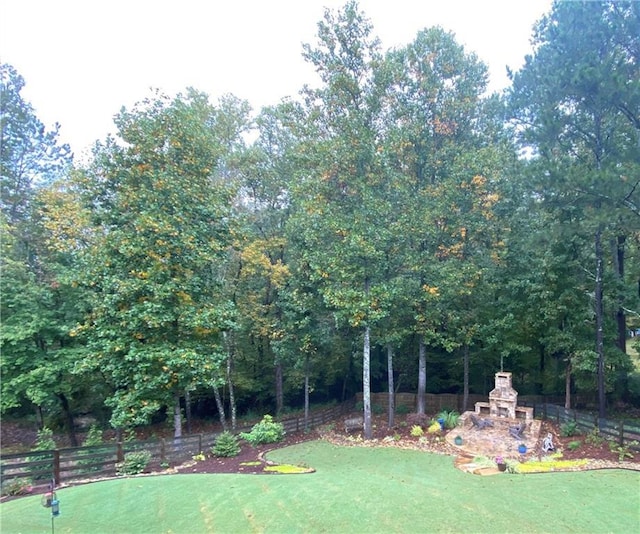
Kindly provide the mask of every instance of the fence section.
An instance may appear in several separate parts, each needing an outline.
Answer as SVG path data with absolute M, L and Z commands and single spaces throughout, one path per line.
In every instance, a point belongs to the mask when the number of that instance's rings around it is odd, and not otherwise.
M 151 462 L 160 465 L 164 463 L 179 463 L 190 459 L 199 453 L 210 450 L 214 445 L 219 433 L 209 433 L 184 436 L 180 438 L 108 443 L 97 445 L 41 451 L 33 451 L 22 453 L 4 454 L 0 456 L 0 480 L 7 481 L 18 479 L 29 479 L 36 484 L 48 482 L 53 478 L 57 484 L 69 481 L 114 475 L 117 470 L 117 464 L 123 461 L 127 452 L 146 451 L 151 454 Z M 280 420 L 286 432 L 291 433 L 319 426 L 336 420 L 346 411 L 353 407 L 353 403 L 347 403 L 326 409 L 311 412 L 308 418 L 292 416 Z M 250 430 L 250 426 L 237 429 L 237 433 Z

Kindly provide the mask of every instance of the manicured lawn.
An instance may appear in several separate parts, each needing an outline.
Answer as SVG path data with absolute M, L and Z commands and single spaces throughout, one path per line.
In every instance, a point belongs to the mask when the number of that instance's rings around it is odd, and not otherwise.
M 534 532 L 625 533 L 637 531 L 640 524 L 640 473 L 618 470 L 526 475 L 502 474 L 484 477 L 464 473 L 454 468 L 452 457 L 391 448 L 347 448 L 316 441 L 301 444 L 270 453 L 269 458 L 282 463 L 303 463 L 316 468 L 317 473 L 301 475 L 187 475 L 126 478 L 63 489 L 58 492 L 62 513 L 55 521 L 55 533 L 119 534 L 124 533 L 172 533 L 176 534 L 265 532 L 282 533 L 348 532 L 353 533 L 471 532 L 475 533 Z M 0 504 L 0 533 L 50 533 L 51 519 L 48 510 L 41 507 L 39 497 L 35 496 Z

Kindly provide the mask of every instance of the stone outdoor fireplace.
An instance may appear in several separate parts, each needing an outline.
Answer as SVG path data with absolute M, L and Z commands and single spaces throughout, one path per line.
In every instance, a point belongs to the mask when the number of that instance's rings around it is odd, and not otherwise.
M 496 417 L 506 417 L 515 419 L 518 393 L 512 386 L 512 374 L 508 372 L 498 372 L 495 376 L 495 388 L 489 394 L 489 411 L 491 416 Z
M 533 408 L 517 406 L 518 393 L 512 386 L 512 373 L 508 372 L 497 372 L 495 375 L 495 387 L 489 394 L 489 402 L 476 402 L 474 411 L 478 414 L 483 414 L 487 412 L 491 417 L 515 419 L 520 417 L 528 420 L 533 419 Z

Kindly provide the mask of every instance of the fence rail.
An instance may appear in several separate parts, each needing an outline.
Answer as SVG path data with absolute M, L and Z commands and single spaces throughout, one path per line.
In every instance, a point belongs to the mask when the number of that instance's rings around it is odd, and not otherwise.
M 176 463 L 188 460 L 198 453 L 209 450 L 214 446 L 219 433 L 189 435 L 173 439 L 158 439 L 139 441 L 106 443 L 98 445 L 7 454 L 0 455 L 0 480 L 7 481 L 18 479 L 30 479 L 36 484 L 40 481 L 47 483 L 53 478 L 56 484 L 71 481 L 116 474 L 117 464 L 123 462 L 127 453 L 138 451 L 148 451 L 151 455 L 151 461 L 159 465 L 165 462 Z M 291 433 L 315 427 L 335 420 L 354 405 L 350 402 L 321 410 L 312 411 L 307 419 L 297 416 L 280 419 L 286 432 Z M 250 426 L 236 429 L 236 433 L 250 430 Z

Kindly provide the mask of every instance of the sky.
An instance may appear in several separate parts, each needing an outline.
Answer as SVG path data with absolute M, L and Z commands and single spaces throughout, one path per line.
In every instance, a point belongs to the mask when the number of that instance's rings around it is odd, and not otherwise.
M 249 102 L 257 112 L 263 106 L 277 104 L 283 97 L 296 95 L 305 83 L 314 84 L 317 79 L 313 69 L 302 58 L 302 43 L 316 43 L 317 23 L 322 20 L 325 8 L 337 9 L 344 5 L 344 0 L 0 0 L 0 62 L 11 64 L 26 81 L 21 95 L 34 107 L 37 117 L 48 127 L 60 123 L 60 142 L 69 143 L 77 156 L 85 155 L 92 145 L 114 131 L 113 118 L 123 106 L 129 107 L 149 96 L 153 88 L 172 95 L 191 87 L 207 93 L 214 103 L 223 94 L 230 93 Z M 501 90 L 508 85 L 506 66 L 517 70 L 531 51 L 532 25 L 552 7 L 550 0 L 359 0 L 359 7 L 371 21 L 384 50 L 409 44 L 421 29 L 438 26 L 454 33 L 457 41 L 489 66 L 490 90 Z

